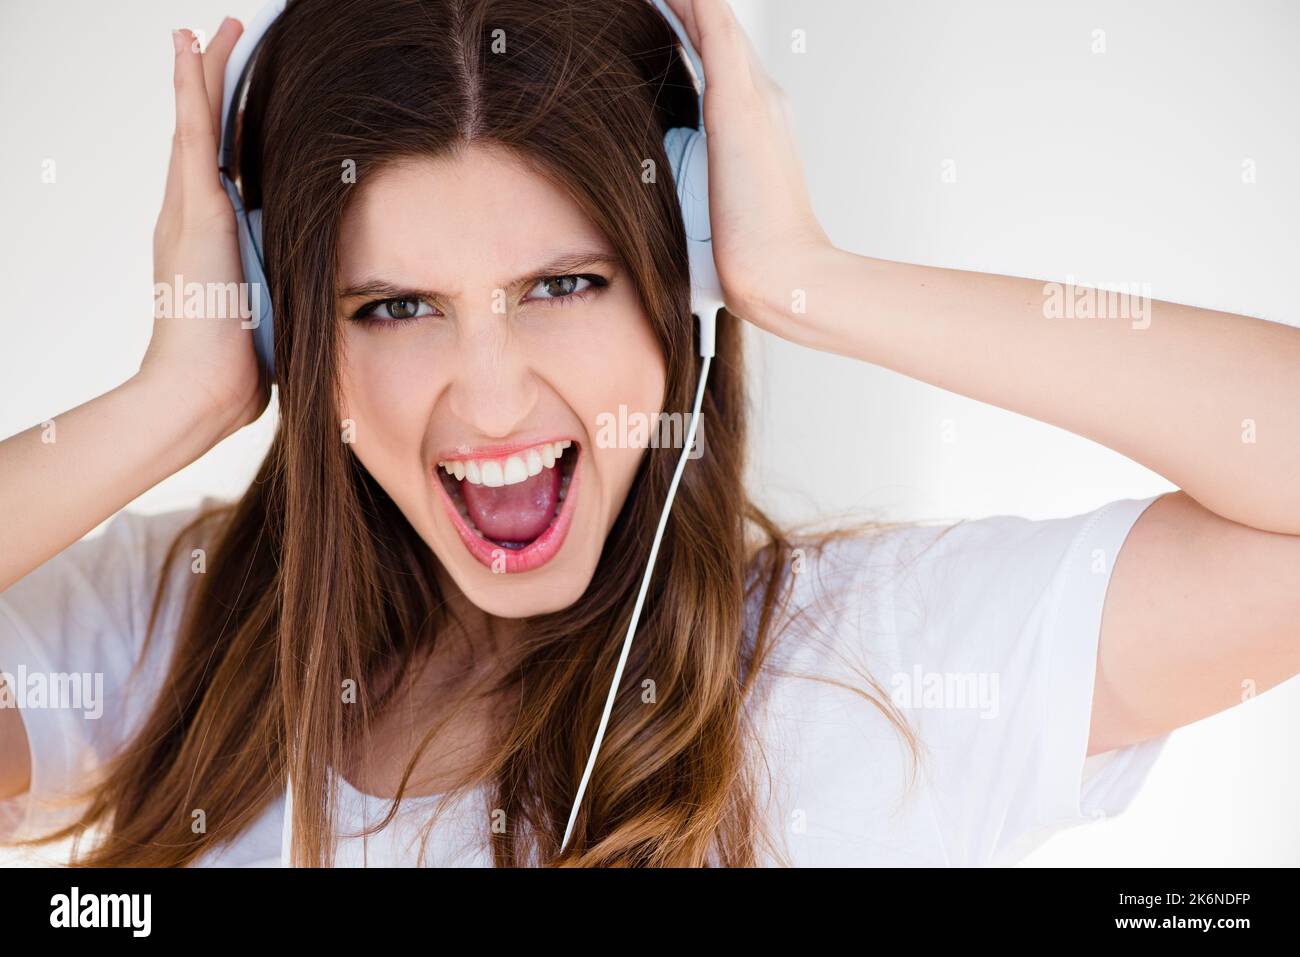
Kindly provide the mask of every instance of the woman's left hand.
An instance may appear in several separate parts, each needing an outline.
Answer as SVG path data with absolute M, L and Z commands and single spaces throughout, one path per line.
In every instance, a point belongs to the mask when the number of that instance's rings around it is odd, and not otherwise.
M 787 94 L 767 74 L 727 0 L 665 0 L 678 17 L 701 58 L 705 75 L 703 120 L 708 140 L 710 213 L 714 257 L 728 310 L 775 334 L 797 342 L 804 338 L 790 313 L 797 290 L 804 287 L 812 264 L 833 246 L 814 215 L 794 137 Z

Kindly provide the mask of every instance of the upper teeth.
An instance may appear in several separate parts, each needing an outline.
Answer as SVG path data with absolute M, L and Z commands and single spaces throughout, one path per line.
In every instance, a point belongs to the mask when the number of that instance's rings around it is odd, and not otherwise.
M 459 480 L 468 480 L 471 484 L 495 487 L 520 483 L 540 473 L 543 468 L 553 468 L 561 458 L 564 450 L 571 446 L 572 440 L 563 440 L 539 445 L 501 459 L 461 459 L 439 462 L 438 466 Z

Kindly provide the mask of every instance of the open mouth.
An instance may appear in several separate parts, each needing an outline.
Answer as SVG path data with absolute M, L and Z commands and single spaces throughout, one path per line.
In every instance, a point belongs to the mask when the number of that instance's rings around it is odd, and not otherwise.
M 581 447 L 570 438 L 533 445 L 505 456 L 482 457 L 469 455 L 440 460 L 435 467 L 450 516 L 465 546 L 480 562 L 496 572 L 520 572 L 539 567 L 556 555 L 571 522 Z

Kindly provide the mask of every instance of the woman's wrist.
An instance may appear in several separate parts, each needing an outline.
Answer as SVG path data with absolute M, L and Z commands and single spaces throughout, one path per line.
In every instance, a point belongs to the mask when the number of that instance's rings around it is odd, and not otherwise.
M 220 396 L 192 381 L 184 381 L 176 377 L 160 375 L 143 369 L 118 387 L 142 408 L 142 417 L 178 438 L 180 457 L 193 461 L 239 429 L 243 424 L 240 420 L 240 410 L 234 408 Z
M 813 243 L 787 251 L 781 258 L 779 266 L 767 271 L 750 286 L 751 292 L 742 298 L 747 318 L 761 328 L 793 343 L 816 350 L 866 360 L 869 352 L 869 295 L 863 286 L 872 281 L 871 268 L 884 263 L 854 254 L 827 243 Z

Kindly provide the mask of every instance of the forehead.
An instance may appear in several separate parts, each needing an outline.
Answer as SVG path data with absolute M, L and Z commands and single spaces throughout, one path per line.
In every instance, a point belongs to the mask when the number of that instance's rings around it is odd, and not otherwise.
M 478 281 L 492 285 L 515 279 L 562 250 L 574 247 L 610 247 L 600 230 L 564 190 L 503 148 L 473 145 L 439 157 L 406 158 L 371 174 L 358 188 L 343 217 L 339 239 L 340 285 L 347 285 L 380 274 L 455 294 Z

